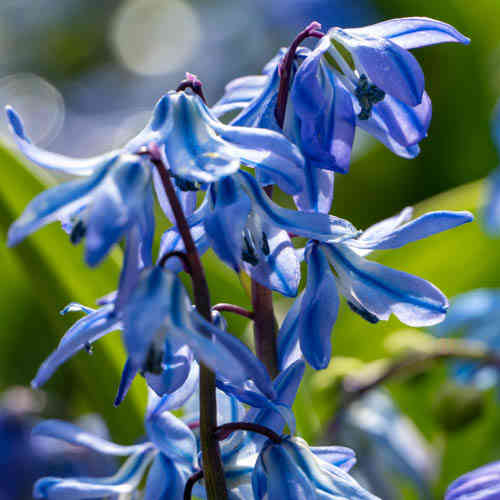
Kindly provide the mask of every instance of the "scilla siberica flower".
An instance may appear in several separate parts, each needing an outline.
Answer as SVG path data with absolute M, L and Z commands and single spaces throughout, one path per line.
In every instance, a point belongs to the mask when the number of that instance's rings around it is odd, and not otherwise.
M 339 302 L 339 293 L 345 297 L 350 308 L 369 322 L 375 323 L 381 320 L 388 320 L 391 314 L 395 314 L 402 322 L 410 326 L 426 326 L 438 323 L 444 319 L 448 306 L 447 298 L 432 284 L 420 278 L 365 259 L 372 251 L 393 249 L 474 220 L 469 212 L 431 212 L 407 223 L 412 215 L 412 208 L 406 208 L 400 214 L 375 224 L 360 234 L 339 241 L 309 242 L 305 250 L 305 258 L 308 265 L 307 285 L 288 313 L 279 333 L 279 350 L 282 367 L 302 355 L 316 369 L 326 368 L 330 360 L 331 348 L 331 331 L 337 317 Z M 330 266 L 334 269 L 335 274 L 331 272 Z
M 483 212 L 483 220 L 486 231 L 493 236 L 497 236 L 500 232 L 500 169 L 498 166 L 489 176 L 487 180 L 487 188 L 486 203 Z M 500 104 L 497 104 L 494 114 L 492 126 L 492 137 L 498 153 L 500 154 Z
M 478 289 L 459 295 L 453 299 L 445 321 L 431 329 L 432 333 L 438 336 L 448 336 L 452 335 L 468 341 L 481 343 L 493 351 L 498 351 L 500 347 L 500 290 L 492 289 Z M 493 387 L 498 383 L 499 375 L 498 370 L 492 366 L 484 366 L 479 363 L 460 361 L 452 363 L 453 378 L 460 383 L 473 385 L 482 390 Z
M 500 462 L 493 462 L 493 463 L 480 467 L 474 471 L 468 472 L 451 483 L 447 490 L 444 500 L 493 500 L 500 497 Z
M 236 172 L 242 164 L 251 167 L 257 166 L 278 183 L 293 183 L 294 176 L 301 175 L 303 159 L 298 149 L 283 136 L 273 131 L 229 126 L 223 124 L 212 115 L 199 96 L 180 91 L 167 93 L 156 104 L 152 118 L 144 130 L 121 149 L 88 159 L 75 159 L 48 152 L 32 144 L 25 132 L 21 120 L 12 108 L 7 107 L 7 117 L 21 151 L 33 162 L 45 168 L 86 177 L 54 187 L 41 194 L 30 203 L 19 220 L 9 230 L 9 244 L 14 245 L 42 226 L 55 220 L 62 220 L 70 228 L 72 241 L 79 242 L 86 235 L 86 260 L 89 265 L 96 265 L 107 253 L 112 245 L 122 238 L 131 227 L 138 225 L 143 233 L 142 244 L 147 254 L 154 229 L 154 219 L 152 211 L 151 185 L 153 180 L 159 200 L 167 215 L 171 213 L 157 173 L 147 156 L 137 154 L 154 143 L 164 163 L 177 181 L 181 201 L 187 214 L 194 210 L 195 193 L 189 191 L 199 184 L 211 183 Z
M 428 18 L 415 17 L 391 20 L 365 27 L 348 29 L 332 28 L 312 52 L 302 48 L 296 54 L 302 62 L 296 72 L 291 88 L 289 103 L 298 120 L 305 156 L 310 155 L 320 168 L 344 172 L 348 170 L 355 126 L 359 126 L 378 139 L 397 154 L 406 157 L 414 157 L 419 153 L 418 143 L 426 136 L 431 116 L 431 102 L 424 89 L 424 75 L 418 63 L 408 50 L 425 46 L 448 42 L 469 43 L 469 40 L 448 24 Z M 274 106 L 279 83 L 277 62 L 275 58 L 265 69 L 266 76 L 240 78 L 230 83 L 226 89 L 226 94 L 213 109 L 219 114 L 242 107 L 246 108 L 234 122 L 238 124 L 249 123 L 274 129 L 270 109 Z M 338 48 L 339 44 L 348 53 L 351 59 L 345 58 Z

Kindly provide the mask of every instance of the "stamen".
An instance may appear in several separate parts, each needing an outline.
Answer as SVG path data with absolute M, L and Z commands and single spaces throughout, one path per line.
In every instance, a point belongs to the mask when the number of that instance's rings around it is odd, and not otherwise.
M 358 115 L 359 120 L 366 120 L 370 118 L 373 105 L 383 100 L 385 96 L 385 92 L 373 84 L 369 83 L 367 76 L 363 74 L 359 77 L 359 81 L 354 93 L 361 107 L 361 111 Z
M 85 350 L 86 350 L 89 355 L 93 354 L 94 350 L 93 347 L 90 342 L 86 342 L 84 345 Z
M 70 234 L 70 239 L 71 243 L 75 245 L 79 243 L 85 236 L 87 228 L 86 227 L 83 221 L 80 218 L 73 227 Z
M 370 323 L 374 324 L 379 322 L 379 320 L 376 316 L 360 306 L 353 303 L 349 301 L 346 302 L 351 310 L 359 315 L 364 319 Z
M 162 373 L 163 369 L 163 362 L 164 352 L 155 348 L 154 346 L 151 346 L 148 352 L 148 354 L 142 368 L 141 373 L 144 376 L 145 373 L 150 373 L 158 375 Z
M 172 174 L 172 176 L 177 187 L 182 191 L 198 191 L 199 187 L 198 183 L 190 181 L 181 177 Z
M 267 256 L 270 254 L 270 249 L 268 239 L 266 234 L 263 230 L 262 235 L 262 251 L 266 257 Z
M 257 265 L 259 261 L 254 243 L 248 231 L 247 233 L 243 235 L 243 241 L 244 243 L 241 256 L 242 260 L 254 266 Z

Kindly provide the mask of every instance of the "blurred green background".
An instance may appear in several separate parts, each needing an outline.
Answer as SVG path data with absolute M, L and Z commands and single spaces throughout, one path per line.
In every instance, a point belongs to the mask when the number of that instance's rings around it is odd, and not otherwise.
M 416 203 L 419 211 L 441 209 L 468 209 L 478 213 L 485 190 L 481 180 L 499 161 L 491 139 L 490 121 L 500 88 L 500 3 L 495 0 L 381 0 L 369 2 L 319 1 L 195 1 L 139 0 L 98 2 L 73 0 L 65 2 L 4 0 L 0 6 L 0 104 L 12 104 L 20 110 L 35 141 L 55 151 L 81 156 L 96 154 L 122 143 L 144 124 L 152 104 L 165 91 L 175 86 L 186 70 L 197 74 L 204 83 L 210 103 L 221 97 L 226 81 L 244 74 L 257 73 L 280 46 L 288 43 L 302 26 L 317 18 L 325 26 L 357 26 L 392 17 L 428 16 L 451 23 L 472 40 L 471 46 L 443 45 L 417 50 L 416 55 L 423 67 L 434 110 L 433 122 L 419 158 L 409 161 L 396 157 L 378 143 L 363 141 L 347 176 L 337 176 L 333 212 L 361 228 Z M 0 284 L 0 391 L 12 385 L 28 385 L 40 364 L 77 316 L 57 314 L 70 300 L 92 305 L 97 298 L 116 288 L 120 259 L 119 250 L 95 271 L 84 267 L 80 248 L 73 248 L 57 225 L 45 228 L 13 250 L 5 247 L 5 232 L 29 200 L 55 179 L 42 176 L 19 158 L 11 144 L 4 119 L 0 127 L 4 145 L 0 151 L 0 206 L 2 277 Z M 446 430 L 436 409 L 446 382 L 446 369 L 439 365 L 422 378 L 394 382 L 389 387 L 400 408 L 412 418 L 443 459 L 435 493 L 440 499 L 447 484 L 461 473 L 500 457 L 500 407 L 492 393 L 483 395 L 483 415 L 456 431 Z M 92 357 L 83 352 L 66 364 L 45 387 L 55 400 L 59 417 L 70 419 L 87 412 L 97 412 L 104 416 L 113 437 L 124 444 L 141 436 L 146 394 L 142 379 L 135 381 L 130 394 L 118 409 L 111 406 L 125 359 L 118 332 L 98 341 Z M 488 239 L 477 222 L 445 234 L 376 256 L 384 264 L 422 276 L 439 286 L 449 297 L 472 288 L 500 286 L 500 241 Z M 371 326 L 343 307 L 333 333 L 333 354 L 370 361 L 387 355 L 384 338 L 402 326 L 395 320 Z M 299 430 L 308 440 L 322 437 L 335 410 L 335 378 L 322 375 L 321 382 L 309 375 L 296 404 Z M 210 255 L 205 258 L 214 302 L 227 301 L 248 305 L 248 299 L 237 277 Z M 240 333 L 248 326 L 242 321 L 229 317 L 232 331 Z M 284 312 L 290 301 L 279 301 L 278 310 Z M 159 221 L 159 234 L 167 224 Z

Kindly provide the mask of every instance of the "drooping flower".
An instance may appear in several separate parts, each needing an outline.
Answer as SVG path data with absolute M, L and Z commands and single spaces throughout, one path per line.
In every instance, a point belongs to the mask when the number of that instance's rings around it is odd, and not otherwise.
M 97 264 L 107 253 L 113 244 L 120 240 L 133 225 L 137 224 L 144 233 L 144 247 L 155 230 L 152 209 L 151 183 L 155 185 L 158 199 L 167 216 L 172 216 L 159 176 L 144 150 L 154 145 L 171 175 L 176 179 L 178 194 L 187 216 L 195 209 L 195 191 L 202 184 L 210 183 L 235 173 L 242 166 L 257 167 L 286 190 L 295 193 L 300 190 L 303 160 L 298 148 L 278 132 L 225 125 L 213 116 L 199 96 L 180 91 L 167 93 L 156 104 L 151 120 L 141 132 L 121 149 L 88 159 L 75 159 L 46 151 L 32 144 L 25 132 L 20 118 L 11 107 L 7 107 L 7 116 L 19 148 L 31 161 L 45 168 L 86 177 L 53 187 L 33 200 L 19 220 L 9 230 L 9 245 L 17 244 L 30 233 L 55 220 L 61 220 L 71 233 L 71 239 L 76 243 L 86 236 L 86 260 L 91 265 Z
M 371 490 L 385 500 L 394 500 L 400 497 L 401 493 L 398 489 L 399 481 L 404 480 L 413 485 L 423 498 L 431 498 L 430 487 L 436 476 L 437 466 L 437 458 L 430 447 L 412 421 L 399 411 L 388 394 L 382 391 L 371 391 L 362 398 L 350 404 L 341 418 L 336 439 L 343 444 L 356 450 L 358 455 L 356 473 Z
M 150 402 L 145 422 L 148 441 L 134 446 L 121 446 L 96 437 L 71 424 L 55 420 L 44 422 L 35 429 L 35 434 L 53 437 L 109 455 L 130 456 L 114 476 L 102 478 L 43 478 L 38 481 L 34 489 L 34 498 L 67 499 L 70 494 L 72 499 L 100 498 L 119 493 L 130 493 L 137 490 L 148 465 L 152 462 L 147 478 L 144 494 L 145 500 L 164 498 L 168 491 L 168 499 L 182 500 L 187 479 L 200 469 L 198 429 L 199 421 L 198 394 L 194 394 L 184 405 L 184 417 L 178 418 L 171 413 L 172 399 L 169 395 L 159 398 L 150 392 Z M 252 500 L 253 496 L 250 488 L 251 476 L 262 443 L 251 434 L 239 431 L 221 443 L 221 455 L 231 499 Z M 279 433 L 284 428 L 284 419 L 268 408 L 262 409 L 256 408 L 247 412 L 235 398 L 217 391 L 218 425 L 234 422 L 250 421 L 265 425 Z M 294 399 L 304 368 L 300 361 L 274 380 L 274 387 L 280 404 L 290 407 Z M 332 449 L 330 455 L 327 448 L 317 449 L 318 455 L 328 460 L 335 456 L 341 466 L 353 465 L 353 452 L 344 448 Z M 203 483 L 196 485 L 194 492 L 196 496 L 204 496 Z
M 194 238 L 200 254 L 211 247 L 221 259 L 238 272 L 243 268 L 251 277 L 262 284 L 287 296 L 296 295 L 300 279 L 300 267 L 290 238 L 291 234 L 322 241 L 335 241 L 353 237 L 357 232 L 350 222 L 324 213 L 294 211 L 279 206 L 270 199 L 253 176 L 244 171 L 211 185 L 201 206 L 188 220 Z M 182 250 L 184 246 L 175 226 L 163 235 L 160 256 L 175 250 Z
M 275 443 L 269 440 L 265 443 L 260 453 L 253 472 L 252 479 L 253 491 L 255 500 L 279 500 L 283 499 L 292 500 L 302 500 L 326 498 L 333 498 L 341 500 L 376 500 L 377 498 L 359 485 L 347 472 L 353 464 L 353 455 L 348 455 L 348 449 L 332 447 L 323 450 L 319 454 L 309 447 L 305 441 L 300 438 L 287 436 L 279 443 Z
M 500 462 L 493 462 L 461 476 L 450 484 L 445 495 L 445 500 L 492 500 L 500 496 Z
M 445 321 L 431 329 L 432 333 L 439 336 L 455 336 L 467 341 L 483 343 L 489 350 L 496 351 L 500 350 L 500 291 L 495 289 L 478 289 L 459 295 L 453 299 Z M 456 381 L 463 384 L 472 384 L 479 389 L 485 390 L 498 384 L 499 376 L 498 370 L 493 366 L 485 366 L 479 363 L 467 361 L 455 361 L 452 365 L 452 372 Z
M 283 366 L 303 355 L 315 369 L 323 369 L 328 365 L 331 353 L 330 335 L 337 316 L 339 301 L 338 293 L 345 297 L 350 308 L 369 322 L 375 323 L 381 320 L 388 320 L 391 314 L 395 314 L 399 320 L 410 326 L 427 326 L 436 324 L 444 319 L 448 306 L 447 298 L 432 284 L 420 278 L 363 258 L 374 250 L 396 249 L 410 243 L 474 220 L 470 213 L 445 211 L 428 213 L 410 222 L 413 209 L 407 208 L 397 215 L 373 225 L 359 235 L 337 241 L 309 242 L 306 248 L 305 255 L 309 271 L 306 288 L 293 305 L 286 317 L 279 334 L 279 345 L 280 361 Z M 335 274 L 330 271 L 329 266 L 334 268 Z

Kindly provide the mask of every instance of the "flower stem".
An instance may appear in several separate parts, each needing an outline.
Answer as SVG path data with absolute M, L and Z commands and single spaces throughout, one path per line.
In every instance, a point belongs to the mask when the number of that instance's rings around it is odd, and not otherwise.
M 282 438 L 278 434 L 272 430 L 264 426 L 249 422 L 232 422 L 219 426 L 216 430 L 216 439 L 223 440 L 229 437 L 234 431 L 241 430 L 253 432 L 260 434 L 267 437 L 269 439 L 278 444 L 282 442 Z
M 275 115 L 278 125 L 283 128 L 290 84 L 292 66 L 297 49 L 302 41 L 309 37 L 321 38 L 325 35 L 321 31 L 321 24 L 315 21 L 307 26 L 303 31 L 299 33 L 292 43 L 279 65 L 280 83 L 275 111 Z
M 252 320 L 254 317 L 254 313 L 242 307 L 233 304 L 225 303 L 219 303 L 212 307 L 212 310 L 222 312 L 230 312 Z
M 200 438 L 205 486 L 208 500 L 227 500 L 228 496 L 218 442 L 213 434 L 217 426 L 217 411 L 215 375 L 211 370 L 200 363 Z M 203 267 L 187 221 L 169 174 L 156 148 L 153 144 L 150 149 L 151 160 L 157 169 L 176 220 L 178 230 L 183 240 L 193 285 L 194 302 L 197 310 L 207 321 L 211 321 L 211 308 L 209 291 Z

